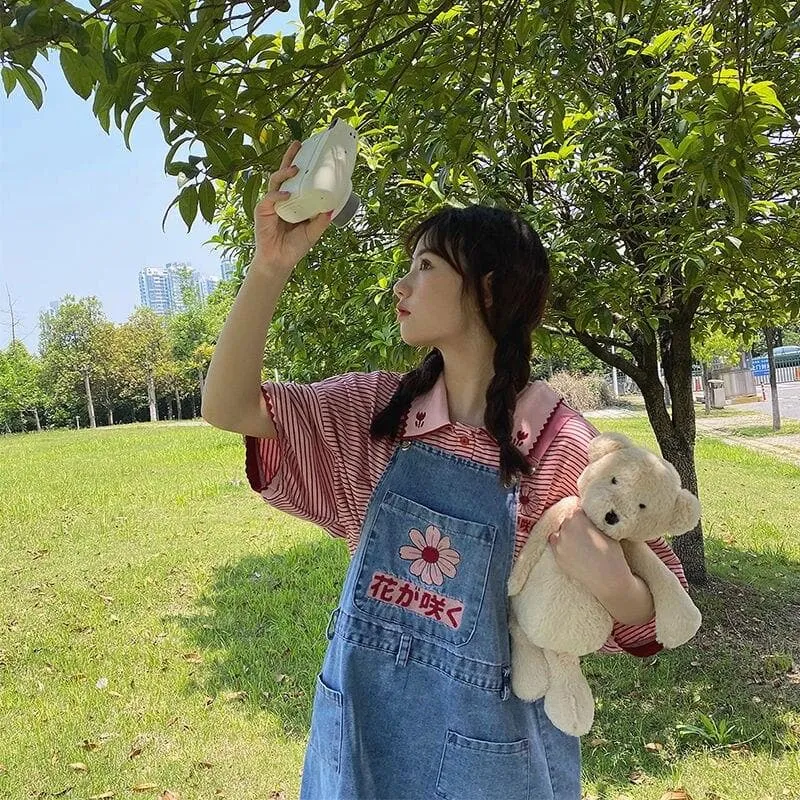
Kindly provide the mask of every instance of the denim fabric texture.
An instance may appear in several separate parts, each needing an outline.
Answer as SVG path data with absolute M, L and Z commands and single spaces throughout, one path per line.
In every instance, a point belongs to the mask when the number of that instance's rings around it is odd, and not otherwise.
M 357 550 L 349 565 L 338 607 L 332 614 L 327 634 L 329 643 L 316 688 L 301 787 L 301 800 L 424 800 L 580 800 L 580 740 L 556 729 L 544 714 L 543 702 L 525 703 L 510 692 L 510 648 L 506 586 L 513 560 L 518 485 L 504 487 L 495 469 L 420 442 L 407 440 L 397 447 L 371 498 Z

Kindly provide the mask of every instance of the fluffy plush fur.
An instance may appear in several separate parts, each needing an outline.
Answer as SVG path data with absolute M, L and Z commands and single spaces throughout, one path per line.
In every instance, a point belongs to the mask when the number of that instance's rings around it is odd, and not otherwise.
M 602 605 L 583 585 L 569 577 L 560 569 L 548 545 L 548 536 L 558 530 L 569 513 L 579 505 L 595 526 L 606 535 L 620 542 L 631 570 L 646 582 L 654 598 L 657 640 L 669 649 L 689 641 L 701 624 L 701 614 L 675 576 L 645 542 L 662 535 L 679 535 L 694 528 L 700 516 L 700 503 L 692 493 L 682 488 L 679 475 L 670 463 L 618 434 L 606 434 L 596 437 L 589 445 L 589 463 L 577 481 L 579 497 L 565 498 L 547 510 L 534 527 L 511 573 L 507 592 L 511 597 L 510 628 L 512 639 L 512 689 L 519 698 L 532 701 L 544 696 L 545 713 L 557 727 L 577 737 L 588 732 L 593 722 L 594 700 L 580 668 L 579 656 L 598 651 L 612 633 L 613 619 Z

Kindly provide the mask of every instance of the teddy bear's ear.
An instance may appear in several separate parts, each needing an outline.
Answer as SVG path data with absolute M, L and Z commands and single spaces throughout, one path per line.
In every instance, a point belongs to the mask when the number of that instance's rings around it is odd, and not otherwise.
M 589 461 L 593 462 L 614 451 L 634 446 L 632 442 L 624 435 L 617 433 L 606 433 L 598 436 L 591 440 L 588 446 L 588 451 Z
M 676 498 L 672 514 L 669 523 L 669 529 L 665 532 L 670 535 L 680 535 L 693 529 L 697 524 L 699 520 L 701 512 L 700 504 L 698 498 L 686 489 L 681 489 Z

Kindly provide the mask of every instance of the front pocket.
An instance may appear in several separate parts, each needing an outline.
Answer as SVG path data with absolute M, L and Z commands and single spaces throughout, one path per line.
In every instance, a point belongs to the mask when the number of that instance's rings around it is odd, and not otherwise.
M 343 712 L 342 694 L 324 684 L 321 674 L 317 677 L 315 698 L 313 705 L 309 746 L 316 754 L 338 773 L 340 764 L 340 758 L 342 742 Z
M 379 507 L 370 530 L 362 538 L 362 551 L 353 602 L 358 609 L 371 616 L 413 630 L 415 634 L 441 640 L 457 646 L 466 644 L 474 633 L 483 601 L 497 529 L 493 525 L 462 519 L 442 513 L 388 490 Z
M 448 731 L 436 786 L 436 796 L 448 800 L 464 800 L 468 798 L 480 798 L 484 800 L 528 800 L 529 761 L 529 744 L 527 739 L 510 742 L 492 742 L 465 737 L 453 731 Z

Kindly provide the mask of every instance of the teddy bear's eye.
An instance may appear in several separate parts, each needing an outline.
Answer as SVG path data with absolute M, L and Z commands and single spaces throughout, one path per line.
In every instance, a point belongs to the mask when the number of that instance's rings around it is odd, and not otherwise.
M 616 485 L 617 483 L 616 477 L 612 477 L 611 479 L 611 483 Z
M 646 509 L 646 505 L 640 503 L 639 506 L 640 509 Z

